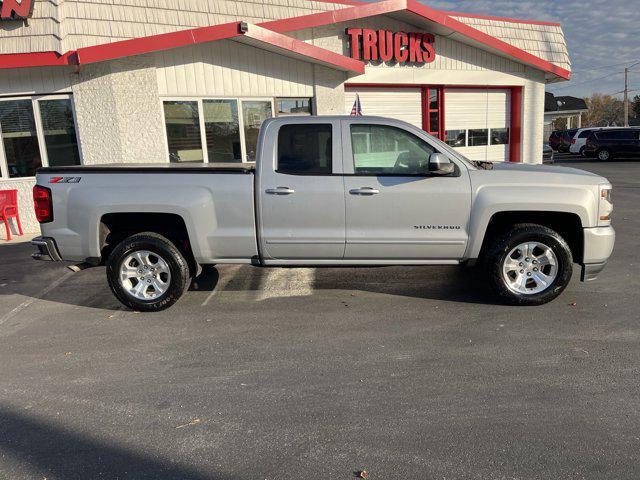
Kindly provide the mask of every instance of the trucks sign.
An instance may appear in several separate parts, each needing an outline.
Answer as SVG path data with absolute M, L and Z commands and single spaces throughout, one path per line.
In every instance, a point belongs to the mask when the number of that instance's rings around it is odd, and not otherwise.
M 26 19 L 32 16 L 35 0 L 0 0 L 0 21 L 5 20 L 15 20 Z
M 393 61 L 401 63 L 429 63 L 435 61 L 434 35 L 429 33 L 413 32 L 394 32 L 387 30 L 378 30 L 354 28 L 349 28 L 345 31 L 350 38 L 351 58 L 368 61 Z

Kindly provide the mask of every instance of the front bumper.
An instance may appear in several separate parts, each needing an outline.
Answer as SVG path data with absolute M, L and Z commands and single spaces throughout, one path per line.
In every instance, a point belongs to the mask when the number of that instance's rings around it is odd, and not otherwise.
M 615 231 L 611 225 L 606 227 L 586 228 L 583 230 L 584 248 L 582 267 L 581 281 L 590 281 L 596 279 L 598 274 L 603 270 L 613 250 L 615 242 Z
M 62 259 L 57 248 L 54 238 L 44 237 L 40 236 L 33 239 L 30 243 L 39 249 L 36 253 L 32 254 L 32 258 L 36 260 L 54 261 L 58 262 L 63 260 Z

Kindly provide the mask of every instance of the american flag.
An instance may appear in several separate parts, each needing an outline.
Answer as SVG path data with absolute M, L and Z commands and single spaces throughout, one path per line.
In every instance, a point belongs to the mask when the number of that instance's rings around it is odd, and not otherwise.
M 353 107 L 352 106 L 351 116 L 361 116 L 363 115 L 360 101 L 359 96 L 360 95 L 356 94 L 356 98 Z

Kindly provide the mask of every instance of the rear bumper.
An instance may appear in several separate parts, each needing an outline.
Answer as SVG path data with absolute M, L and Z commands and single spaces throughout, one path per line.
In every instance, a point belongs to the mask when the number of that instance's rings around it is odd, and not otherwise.
M 32 254 L 32 258 L 36 260 L 53 261 L 57 262 L 62 261 L 61 257 L 58 250 L 54 239 L 49 237 L 44 237 L 40 236 L 33 239 L 31 242 L 33 246 L 37 247 L 38 251 Z
M 584 250 L 581 280 L 588 281 L 596 279 L 598 274 L 603 270 L 613 250 L 615 242 L 615 230 L 610 226 L 605 227 L 584 228 Z

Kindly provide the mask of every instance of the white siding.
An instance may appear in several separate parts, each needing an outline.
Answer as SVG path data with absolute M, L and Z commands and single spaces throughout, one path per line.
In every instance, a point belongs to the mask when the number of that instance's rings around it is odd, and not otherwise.
M 359 96 L 363 115 L 371 115 L 380 116 L 402 120 L 422 129 L 421 96 L 421 90 L 417 88 L 360 88 L 356 89 L 348 89 L 345 93 L 345 114 L 350 114 L 356 97 L 356 92 Z
M 154 55 L 160 96 L 251 96 L 255 97 L 294 96 L 313 97 L 313 64 L 287 57 L 229 40 L 210 43 L 171 50 Z
M 552 25 L 531 24 L 498 20 L 482 19 L 470 17 L 454 17 L 455 19 L 530 53 L 566 69 L 570 69 L 571 65 L 566 43 L 561 26 Z
M 13 96 L 22 95 L 43 94 L 71 92 L 71 85 L 75 75 L 70 68 L 62 67 L 47 67 L 44 68 L 0 69 L 0 96 L 12 95 Z

